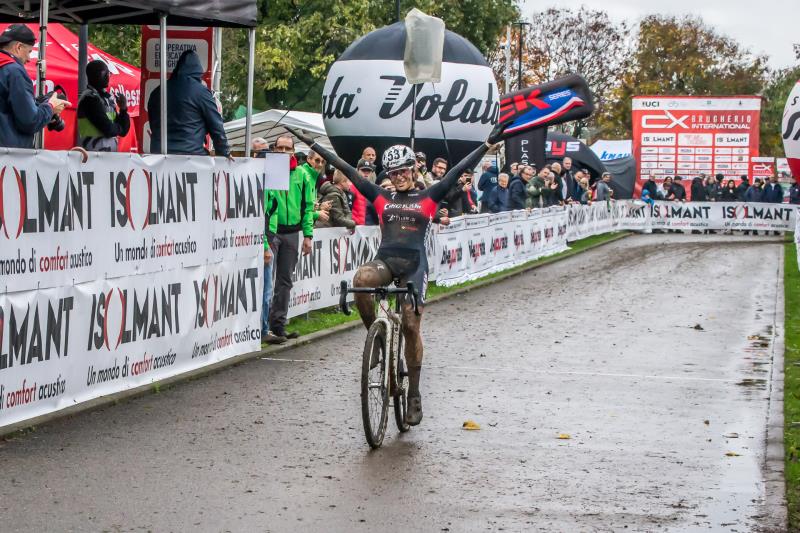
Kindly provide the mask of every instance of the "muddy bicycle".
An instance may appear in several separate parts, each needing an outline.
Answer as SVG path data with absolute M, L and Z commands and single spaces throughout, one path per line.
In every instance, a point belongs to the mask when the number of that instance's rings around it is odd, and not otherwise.
M 405 421 L 409 380 L 407 366 L 403 349 L 402 322 L 402 304 L 410 297 L 415 314 L 419 315 L 417 294 L 413 283 L 409 282 L 403 287 L 349 288 L 346 281 L 342 281 L 340 291 L 340 309 L 346 314 L 351 314 L 346 295 L 353 293 L 364 293 L 374 295 L 378 306 L 377 318 L 369 328 L 362 357 L 361 384 L 361 395 L 362 417 L 366 440 L 372 449 L 381 447 L 385 435 L 388 418 L 389 398 L 393 400 L 395 422 L 400 432 L 407 432 L 411 427 Z M 389 300 L 391 295 L 395 296 L 393 310 Z

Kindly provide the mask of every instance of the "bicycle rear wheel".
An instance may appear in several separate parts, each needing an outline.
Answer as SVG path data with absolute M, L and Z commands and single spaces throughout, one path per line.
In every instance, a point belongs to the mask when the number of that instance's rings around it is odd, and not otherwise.
M 388 362 L 387 335 L 384 323 L 377 321 L 370 327 L 365 344 L 362 360 L 361 387 L 362 418 L 366 440 L 372 449 L 380 447 L 384 438 L 388 417 L 389 390 L 387 367 Z
M 407 407 L 407 398 L 409 382 L 408 369 L 404 353 L 404 342 L 402 332 L 398 337 L 398 346 L 395 353 L 393 373 L 392 379 L 395 384 L 394 390 L 393 401 L 395 421 L 400 432 L 407 432 L 411 426 L 405 422 L 405 415 Z

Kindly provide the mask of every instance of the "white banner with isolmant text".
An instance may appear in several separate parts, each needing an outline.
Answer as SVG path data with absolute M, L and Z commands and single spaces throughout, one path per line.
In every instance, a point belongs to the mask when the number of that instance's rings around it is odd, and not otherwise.
M 90 400 L 155 382 L 241 354 L 259 350 L 263 282 L 263 198 L 268 176 L 264 159 L 243 159 L 232 162 L 222 158 L 91 153 L 87 162 L 81 162 L 78 153 L 0 149 L 0 428 Z M 268 185 L 284 189 L 288 182 L 288 158 L 285 172 L 273 172 Z

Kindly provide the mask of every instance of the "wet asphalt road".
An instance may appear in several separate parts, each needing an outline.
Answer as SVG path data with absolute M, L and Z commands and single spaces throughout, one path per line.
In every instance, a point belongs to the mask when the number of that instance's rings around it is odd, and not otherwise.
M 258 359 L 161 392 L 46 425 L 20 438 L 0 442 L 0 531 L 739 531 L 770 530 L 782 524 L 767 479 L 775 476 L 766 458 L 767 426 L 781 423 L 770 410 L 770 391 L 781 390 L 775 339 L 782 340 L 782 246 L 773 238 L 656 235 L 632 237 L 430 307 L 423 324 L 426 349 L 422 386 L 425 420 L 402 437 L 391 424 L 383 449 L 370 453 L 362 435 L 358 389 L 359 356 L 365 333 L 359 328 L 265 359 Z M 460 429 L 467 418 L 483 426 L 479 432 Z

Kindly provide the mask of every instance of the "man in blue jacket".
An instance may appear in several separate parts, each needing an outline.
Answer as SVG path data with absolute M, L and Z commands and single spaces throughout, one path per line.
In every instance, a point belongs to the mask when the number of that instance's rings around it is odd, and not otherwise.
M 481 213 L 486 213 L 491 212 L 489 206 L 489 199 L 492 192 L 497 185 L 499 171 L 496 165 L 486 162 L 485 162 L 482 167 L 483 172 L 479 178 L 477 187 L 481 192 Z
M 203 69 L 198 55 L 192 50 L 186 50 L 181 55 L 167 84 L 167 123 L 168 141 L 167 154 L 208 155 L 204 145 L 206 135 L 210 134 L 216 156 L 228 156 L 230 151 L 223 124 L 223 120 L 212 93 L 202 82 Z M 161 125 L 160 120 L 160 86 L 149 97 L 147 107 L 152 134 L 150 145 L 150 153 L 162 153 L 160 142 Z
M 535 168 L 530 165 L 519 165 L 519 175 L 513 176 L 509 182 L 508 205 L 509 210 L 518 210 L 527 208 L 527 192 L 526 187 L 533 177 L 535 173 Z
M 23 65 L 30 60 L 31 52 L 36 41 L 34 34 L 28 27 L 22 24 L 12 24 L 0 36 L 0 146 L 12 148 L 34 148 L 34 135 L 41 131 L 50 121 L 54 114 L 60 114 L 63 109 L 71 104 L 67 101 L 59 99 L 55 94 L 46 102 L 38 104 L 34 97 L 33 84 Z
M 778 177 L 772 174 L 769 178 L 769 182 L 765 184 L 762 195 L 762 202 L 767 203 L 782 203 L 784 196 L 783 190 L 781 186 L 778 182 Z

